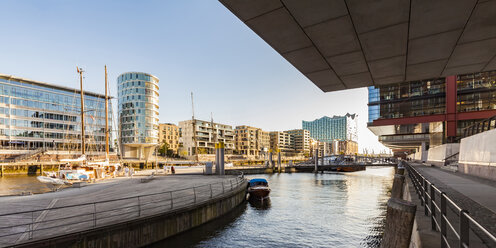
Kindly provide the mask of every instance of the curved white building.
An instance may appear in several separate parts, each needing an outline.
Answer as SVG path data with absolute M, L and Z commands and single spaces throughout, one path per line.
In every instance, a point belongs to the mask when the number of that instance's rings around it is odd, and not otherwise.
M 154 149 L 158 144 L 159 135 L 158 131 L 159 127 L 159 93 L 158 78 L 150 74 L 141 72 L 127 72 L 118 76 L 117 80 L 118 86 L 118 102 L 120 142 L 121 146 L 122 156 L 126 158 L 131 158 L 146 159 L 153 154 Z

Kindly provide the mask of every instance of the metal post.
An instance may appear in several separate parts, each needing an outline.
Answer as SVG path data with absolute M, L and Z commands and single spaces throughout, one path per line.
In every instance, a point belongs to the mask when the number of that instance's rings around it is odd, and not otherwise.
M 170 200 L 171 210 L 173 207 L 173 202 L 172 191 L 170 191 Z
M 424 179 L 423 191 L 424 193 L 424 213 L 426 216 L 430 216 L 429 215 L 427 207 L 429 202 L 428 201 L 428 190 L 427 186 L 428 184 L 427 180 Z
M 459 214 L 460 214 L 460 220 L 459 229 L 460 239 L 459 246 L 460 248 L 469 247 L 469 222 L 467 217 L 468 213 L 466 210 L 461 210 Z
M 31 220 L 32 220 L 30 228 L 30 232 L 29 239 L 32 239 L 34 235 L 33 236 L 34 228 L 34 211 L 32 211 L 31 214 Z
M 419 182 L 420 184 L 419 186 L 421 191 L 420 194 L 419 198 L 420 198 L 421 207 L 422 206 L 424 206 L 424 199 L 426 199 L 422 197 L 424 197 L 424 190 L 422 188 L 424 184 L 424 180 L 425 180 L 422 176 L 421 180 L 423 181 Z
M 222 142 L 220 142 L 219 145 L 219 151 L 220 173 L 219 175 L 224 175 L 225 173 L 225 159 L 224 155 L 225 151 L 225 144 Z
M 315 164 L 314 173 L 318 173 L 318 159 L 319 155 L 318 154 L 319 150 L 317 147 L 315 150 L 315 162 L 314 160 Z
M 447 247 L 447 245 L 444 239 L 447 237 L 446 222 L 445 218 L 446 216 L 446 195 L 443 191 L 441 194 L 441 208 L 440 223 L 441 241 L 441 248 L 443 248 Z
M 212 184 L 210 184 L 210 189 L 211 193 L 210 191 L 211 195 L 210 193 L 210 198 L 214 197 L 213 196 Z
M 224 184 L 224 182 L 222 182 L 222 192 L 225 193 Z
M 96 227 L 97 222 L 96 217 L 96 203 L 93 203 L 94 209 L 93 217 L 94 221 L 93 219 L 94 223 L 94 227 Z
M 232 178 L 231 180 L 230 178 L 231 190 L 233 190 Z
M 140 200 L 140 196 L 138 196 L 138 216 L 141 216 L 141 211 Z
M 436 227 L 435 221 L 436 215 L 435 200 L 435 196 L 436 196 L 433 184 L 430 184 L 430 194 L 431 200 L 430 204 L 431 214 L 431 227 L 434 232 L 437 228 Z
M 215 143 L 215 174 L 220 175 L 220 169 L 219 165 L 220 167 L 219 154 L 219 144 L 217 143 Z
M 196 191 L 195 187 L 193 187 L 194 195 L 194 203 L 196 203 Z

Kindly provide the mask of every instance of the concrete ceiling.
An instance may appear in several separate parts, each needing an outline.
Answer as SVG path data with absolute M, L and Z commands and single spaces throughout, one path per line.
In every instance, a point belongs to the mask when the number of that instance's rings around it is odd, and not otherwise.
M 482 71 L 496 70 L 496 0 L 321 0 L 220 0 L 226 7 L 262 38 L 324 92 L 400 82 Z

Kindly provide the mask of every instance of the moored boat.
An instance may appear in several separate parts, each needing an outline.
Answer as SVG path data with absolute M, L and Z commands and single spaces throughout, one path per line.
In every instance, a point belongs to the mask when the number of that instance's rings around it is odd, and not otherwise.
M 247 192 L 248 192 L 251 198 L 263 199 L 267 197 L 271 191 L 268 185 L 268 183 L 266 179 L 261 178 L 257 178 L 255 179 L 251 179 L 248 184 Z

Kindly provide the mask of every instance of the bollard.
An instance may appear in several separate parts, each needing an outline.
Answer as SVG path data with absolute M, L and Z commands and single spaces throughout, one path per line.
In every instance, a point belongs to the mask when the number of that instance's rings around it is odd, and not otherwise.
M 409 246 L 412 232 L 416 209 L 416 205 L 410 202 L 400 199 L 396 198 L 392 198 L 388 200 L 387 207 L 386 224 L 383 239 L 381 243 L 381 247 L 384 248 L 394 247 L 397 248 L 408 248 Z
M 397 198 L 402 199 L 403 195 L 404 182 L 405 178 L 403 175 L 395 174 L 391 193 L 391 198 Z

